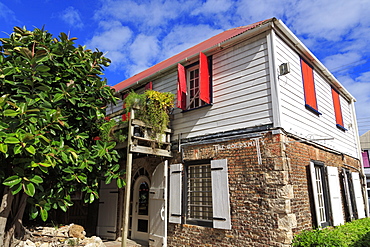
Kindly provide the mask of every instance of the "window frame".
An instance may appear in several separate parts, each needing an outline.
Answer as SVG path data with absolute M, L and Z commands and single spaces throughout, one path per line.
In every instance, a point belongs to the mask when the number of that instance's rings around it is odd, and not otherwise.
M 189 215 L 191 214 L 189 202 L 190 201 L 189 196 L 189 178 L 190 180 L 189 173 L 189 168 L 199 166 L 205 166 L 205 165 L 209 167 L 209 175 L 208 179 L 210 180 L 211 192 L 210 190 L 211 196 L 211 205 L 207 205 L 212 207 L 212 187 L 211 168 L 211 164 L 210 160 L 200 160 L 202 161 L 189 162 L 185 163 L 184 175 L 184 179 L 183 183 L 184 187 L 183 199 L 184 203 L 183 206 L 183 210 L 185 217 L 185 223 L 195 225 L 210 227 L 213 227 L 213 220 L 209 220 L 197 218 L 190 218 Z M 211 212 L 213 218 L 213 209 Z
M 329 197 L 328 183 L 326 177 L 326 173 L 324 164 L 320 162 L 315 161 L 311 161 L 310 164 L 311 184 L 313 192 L 314 206 L 316 225 L 319 227 L 325 227 L 330 226 L 332 222 L 331 223 L 330 217 L 331 213 Z M 321 188 L 317 188 L 317 180 L 316 178 L 317 172 L 318 170 L 320 174 L 321 184 Z M 321 207 L 325 210 L 324 214 L 320 214 L 320 207 L 320 203 L 323 203 L 323 207 Z M 322 193 L 322 197 L 318 199 L 319 194 L 318 189 L 321 189 Z M 324 220 L 320 220 L 320 216 L 324 216 L 325 218 Z M 319 200 L 321 199 L 322 201 Z

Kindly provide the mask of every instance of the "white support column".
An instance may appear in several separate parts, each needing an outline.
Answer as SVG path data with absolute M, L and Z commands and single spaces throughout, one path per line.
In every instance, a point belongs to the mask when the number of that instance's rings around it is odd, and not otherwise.
M 130 213 L 129 215 L 130 204 L 131 184 L 132 162 L 132 154 L 130 151 L 130 147 L 132 143 L 132 136 L 133 130 L 132 123 L 132 119 L 134 119 L 134 111 L 132 108 L 131 111 L 128 126 L 127 147 L 126 171 L 126 185 L 125 190 L 124 207 L 123 222 L 122 227 L 123 225 L 122 232 L 122 238 L 121 247 L 126 247 L 128 234 L 129 225 L 129 221 Z

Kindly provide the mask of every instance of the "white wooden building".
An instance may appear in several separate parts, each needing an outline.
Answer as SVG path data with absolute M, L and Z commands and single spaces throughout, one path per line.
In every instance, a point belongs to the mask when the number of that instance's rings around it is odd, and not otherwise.
M 358 133 L 354 105 L 355 99 L 291 31 L 280 20 L 273 18 L 250 25 L 227 30 L 168 59 L 114 86 L 121 99 L 130 89 L 139 92 L 149 89 L 176 94 L 177 100 L 170 125 L 173 157 L 154 161 L 138 155 L 134 159 L 129 238 L 142 240 L 153 246 L 203 246 L 207 244 L 223 246 L 228 243 L 234 246 L 247 246 L 257 242 L 264 246 L 289 246 L 293 234 L 311 227 L 343 224 L 347 220 L 366 217 L 365 194 Z M 146 215 L 138 215 L 136 205 L 141 205 L 140 200 L 135 198 L 143 195 L 139 186 L 149 189 Z M 122 102 L 109 108 L 107 114 L 113 114 L 122 109 Z M 117 237 L 122 226 L 120 221 L 114 222 L 113 237 Z M 122 194 L 116 209 L 118 216 L 122 216 L 123 199 Z M 156 180 L 152 174 L 159 171 L 163 174 Z M 195 182 L 198 175 L 206 178 Z M 158 205 L 158 192 L 163 200 Z M 202 193 L 196 190 L 196 186 L 203 188 Z

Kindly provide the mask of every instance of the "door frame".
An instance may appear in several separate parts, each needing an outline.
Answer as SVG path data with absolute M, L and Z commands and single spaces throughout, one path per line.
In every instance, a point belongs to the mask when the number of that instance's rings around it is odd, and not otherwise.
M 131 212 L 132 218 L 131 239 L 135 239 L 147 241 L 149 240 L 149 209 L 148 211 L 148 215 L 144 216 L 142 215 L 138 215 L 138 196 L 140 184 L 145 181 L 148 185 L 148 189 L 150 189 L 150 181 L 148 177 L 144 175 L 140 175 L 136 180 L 134 186 L 133 195 L 132 214 Z M 147 220 L 148 222 L 148 232 L 146 233 L 141 232 L 137 231 L 137 225 L 138 227 L 137 221 L 140 219 Z M 149 208 L 149 190 L 148 192 L 148 210 Z

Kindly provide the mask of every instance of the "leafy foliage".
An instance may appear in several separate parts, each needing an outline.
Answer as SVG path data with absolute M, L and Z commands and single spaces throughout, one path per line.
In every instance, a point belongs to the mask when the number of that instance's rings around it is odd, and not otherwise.
M 174 105 L 174 94 L 167 92 L 160 92 L 152 90 L 147 90 L 142 94 L 138 94 L 132 91 L 125 99 L 126 109 L 129 111 L 132 107 L 136 107 L 140 108 L 136 112 L 136 118 L 141 120 L 147 125 L 153 128 L 152 134 L 153 134 L 152 138 L 156 138 L 157 134 L 163 134 L 166 128 L 168 127 L 170 119 L 169 118 L 169 114 Z
M 30 216 L 34 218 L 40 215 L 43 220 L 47 219 L 49 210 L 59 208 L 65 211 L 72 205 L 70 194 L 75 191 L 84 191 L 85 202 L 91 202 L 98 198 L 98 184 L 102 178 L 108 182 L 117 177 L 117 185 L 124 186 L 123 173 L 117 164 L 119 156 L 115 149 L 115 141 L 101 140 L 94 140 L 93 137 L 98 135 L 104 121 L 105 107 L 116 100 L 111 90 L 101 78 L 103 67 L 108 66 L 110 61 L 99 51 L 86 50 L 83 46 L 75 46 L 74 40 L 62 32 L 57 39 L 43 29 L 26 30 L 15 26 L 13 33 L 7 38 L 1 38 L 0 55 L 0 182 L 5 186 L 9 186 L 13 194 L 25 193 L 29 196 Z
M 340 226 L 334 227 L 330 227 L 322 229 L 317 229 L 309 231 L 304 231 L 294 237 L 293 241 L 292 246 L 299 247 L 327 246 L 339 246 L 343 247 L 348 246 L 355 247 L 368 246 L 370 242 L 370 218 L 365 218 L 350 222 Z
M 120 122 L 116 122 L 115 120 L 111 119 L 101 125 L 99 129 L 100 129 L 100 131 L 99 138 L 102 140 L 107 142 L 114 141 L 120 143 L 124 142 L 127 138 L 127 132 L 124 132 L 123 129 L 117 129 L 117 127 L 122 123 Z

